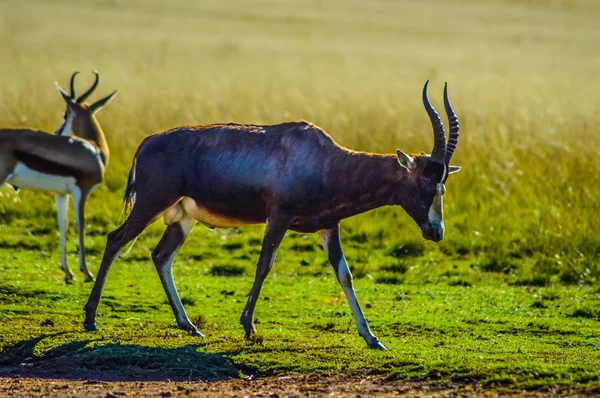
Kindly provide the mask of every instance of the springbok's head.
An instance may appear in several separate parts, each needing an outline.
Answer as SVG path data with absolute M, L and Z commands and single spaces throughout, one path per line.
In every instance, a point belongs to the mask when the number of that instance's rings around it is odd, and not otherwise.
M 397 149 L 397 155 L 399 163 L 408 170 L 408 180 L 411 186 L 410 195 L 402 204 L 404 208 L 420 227 L 424 238 L 433 241 L 440 241 L 444 235 L 443 212 L 442 198 L 445 191 L 445 183 L 449 175 L 460 171 L 460 166 L 450 166 L 450 161 L 458 142 L 459 132 L 459 126 L 458 119 L 451 106 L 448 98 L 447 83 L 444 89 L 444 104 L 450 126 L 448 143 L 446 139 L 444 129 L 439 116 L 429 101 L 427 94 L 428 80 L 423 89 L 423 102 L 433 127 L 434 145 L 430 156 L 425 154 L 410 156 Z
M 117 92 L 116 90 L 107 96 L 99 100 L 92 104 L 82 102 L 89 97 L 96 88 L 99 82 L 99 72 L 93 71 L 95 75 L 95 81 L 83 94 L 77 97 L 75 87 L 75 77 L 80 72 L 74 72 L 71 77 L 70 82 L 70 96 L 56 83 L 57 87 L 67 106 L 64 115 L 64 120 L 60 127 L 55 131 L 55 135 L 74 136 L 78 136 L 87 139 L 95 139 L 94 135 L 96 129 L 92 127 L 97 125 L 95 114 L 114 98 Z

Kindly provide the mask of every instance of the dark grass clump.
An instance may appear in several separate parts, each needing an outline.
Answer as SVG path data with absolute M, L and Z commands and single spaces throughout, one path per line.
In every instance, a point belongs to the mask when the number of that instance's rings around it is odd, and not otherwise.
M 528 286 L 543 287 L 549 285 L 550 281 L 550 276 L 545 274 L 535 275 L 529 278 L 524 278 L 514 282 L 513 285 L 516 286 Z
M 293 251 L 300 252 L 315 252 L 315 246 L 311 243 L 294 243 L 291 247 L 292 252 Z
M 596 319 L 600 321 L 600 310 L 597 310 L 585 307 L 581 307 L 576 309 L 570 314 L 570 317 L 579 318 Z
M 243 246 L 243 244 L 239 242 L 228 242 L 230 243 L 225 243 L 221 245 L 222 247 L 231 253 L 232 252 L 241 249 Z
M 402 262 L 397 262 L 397 263 L 386 265 L 380 267 L 380 270 L 397 274 L 405 274 L 408 270 L 408 266 L 406 263 Z
M 188 296 L 185 296 L 181 298 L 181 301 L 184 306 L 195 306 L 197 301 L 193 298 Z
M 404 277 L 397 275 L 381 275 L 376 278 L 375 282 L 378 284 L 398 285 L 403 283 L 404 281 Z
M 208 324 L 208 320 L 206 316 L 203 314 L 198 314 L 197 316 L 193 318 L 193 322 L 196 326 L 197 328 L 201 329 L 205 329 Z
M 512 263 L 494 258 L 490 259 L 486 258 L 478 262 L 477 265 L 481 270 L 485 272 L 489 272 L 509 274 L 516 270 L 516 265 Z
M 216 276 L 241 276 L 247 274 L 244 266 L 232 264 L 227 265 L 213 265 L 210 270 L 210 274 Z
M 460 279 L 455 279 L 457 280 L 453 280 L 448 283 L 449 286 L 472 287 L 472 283 L 466 280 Z
M 425 245 L 421 242 L 409 242 L 411 241 L 395 246 L 390 250 L 389 255 L 396 258 L 419 257 L 423 255 L 425 251 Z
M 547 308 L 547 306 L 543 301 L 537 300 L 531 304 L 531 308 L 538 309 L 542 309 Z

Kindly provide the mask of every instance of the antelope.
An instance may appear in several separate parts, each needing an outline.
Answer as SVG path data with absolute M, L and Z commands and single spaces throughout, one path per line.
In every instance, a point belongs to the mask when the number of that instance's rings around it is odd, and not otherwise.
M 386 349 L 371 331 L 356 298 L 351 273 L 342 251 L 340 240 L 340 220 L 386 205 L 401 205 L 418 225 L 425 240 L 440 241 L 443 237 L 442 198 L 448 176 L 461 168 L 449 164 L 458 141 L 459 131 L 458 120 L 448 100 L 447 85 L 444 90 L 444 104 L 450 124 L 449 139 L 447 143 L 442 122 L 427 98 L 427 81 L 422 96 L 424 105 L 433 125 L 434 145 L 431 154 L 409 155 L 399 150 L 392 155 L 352 151 L 339 145 L 319 127 L 304 121 L 283 123 L 274 125 L 218 124 L 180 127 L 148 137 L 140 144 L 134 156 L 125 194 L 125 209 L 131 211 L 123 224 L 107 236 L 107 243 L 96 281 L 85 307 L 84 327 L 89 331 L 97 331 L 96 318 L 97 309 L 110 267 L 124 245 L 136 238 L 147 226 L 161 217 L 167 226 L 164 234 L 152 253 L 152 258 L 180 329 L 186 330 L 192 335 L 203 336 L 188 318 L 173 281 L 172 264 L 176 254 L 195 224 L 199 222 L 211 228 L 266 223 L 265 231 L 254 282 L 240 320 L 248 340 L 257 337 L 252 315 L 263 284 L 273 265 L 278 248 L 287 230 L 319 233 L 321 243 L 347 299 L 359 333 L 372 349 Z
M 86 281 L 94 281 L 94 277 L 87 268 L 85 260 L 84 236 L 85 232 L 85 204 L 90 192 L 102 182 L 109 159 L 109 149 L 103 132 L 95 114 L 114 98 L 116 91 L 90 105 L 84 102 L 98 86 L 99 76 L 95 70 L 95 82 L 78 98 L 75 89 L 75 77 L 80 72 L 74 72 L 70 79 L 70 96 L 56 83 L 58 89 L 66 104 L 63 122 L 53 135 L 35 129 L 0 129 L 0 187 L 6 183 L 16 188 L 55 192 L 55 199 L 60 237 L 60 265 L 65 274 L 65 279 L 68 284 L 75 278 L 67 266 L 66 253 L 66 234 L 68 223 L 68 197 L 72 194 L 79 240 L 79 264 Z

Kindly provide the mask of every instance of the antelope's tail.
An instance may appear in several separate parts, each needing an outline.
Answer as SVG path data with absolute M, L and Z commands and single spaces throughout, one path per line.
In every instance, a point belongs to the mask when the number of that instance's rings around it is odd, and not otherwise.
M 136 196 L 135 187 L 135 178 L 136 160 L 135 156 L 133 160 L 132 166 L 129 173 L 126 189 L 124 196 L 123 205 L 123 220 L 127 217 L 135 203 Z

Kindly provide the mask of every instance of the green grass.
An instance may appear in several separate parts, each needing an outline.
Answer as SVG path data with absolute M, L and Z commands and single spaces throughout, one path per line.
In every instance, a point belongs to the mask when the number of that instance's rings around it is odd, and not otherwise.
M 591 391 L 599 385 L 600 241 L 595 231 L 600 222 L 600 186 L 599 137 L 600 37 L 596 32 L 600 9 L 596 1 L 326 1 L 258 2 L 130 1 L 5 1 L 0 4 L 0 125 L 37 127 L 51 132 L 60 124 L 64 106 L 52 83 L 57 80 L 65 87 L 73 70 L 83 71 L 81 85 L 90 84 L 92 68 L 102 74 L 96 98 L 118 88 L 119 96 L 98 115 L 113 153 L 104 185 L 94 192 L 88 204 L 87 250 L 90 269 L 97 270 L 107 234 L 120 224 L 121 200 L 133 152 L 144 136 L 179 125 L 218 122 L 272 123 L 303 118 L 324 127 L 339 143 L 354 149 L 393 153 L 396 147 L 408 152 L 430 151 L 432 144 L 430 125 L 419 98 L 424 81 L 431 78 L 430 97 L 440 112 L 443 82 L 448 81 L 451 99 L 461 121 L 461 139 L 452 162 L 464 168 L 448 182 L 445 198 L 446 238 L 438 244 L 423 241 L 416 225 L 401 209 L 385 208 L 342 222 L 342 242 L 356 279 L 358 295 L 373 330 L 390 350 L 384 353 L 368 351 L 357 333 L 349 310 L 315 236 L 290 233 L 284 242 L 272 275 L 268 278 L 256 312 L 263 343 L 245 343 L 238 319 L 251 286 L 261 241 L 262 227 L 212 231 L 197 227 L 175 261 L 176 281 L 190 316 L 204 324 L 205 341 L 189 337 L 173 327 L 174 320 L 149 256 L 164 227 L 159 222 L 142 235 L 130 253 L 114 264 L 100 308 L 98 334 L 82 333 L 82 310 L 91 286 L 81 283 L 65 287 L 58 265 L 58 238 L 52 194 L 0 190 L 0 341 L 3 363 L 31 362 L 37 367 L 77 366 L 100 370 L 117 368 L 128 376 L 220 378 L 243 373 L 262 374 L 352 372 L 379 372 L 391 378 L 472 381 L 503 390 L 552 389 Z M 74 229 L 70 226 L 70 267 L 77 269 Z
M 99 333 L 84 333 L 82 307 L 90 290 L 90 284 L 63 285 L 61 274 L 42 252 L 7 249 L 1 253 L 2 273 L 8 277 L 0 286 L 0 333 L 2 337 L 2 365 L 32 363 L 39 371 L 81 369 L 93 370 L 100 378 L 103 373 L 118 370 L 121 377 L 214 379 L 244 374 L 278 375 L 296 372 L 322 374 L 337 372 L 382 373 L 390 379 L 418 379 L 474 383 L 508 392 L 526 389 L 591 391 L 600 387 L 600 332 L 600 290 L 591 287 L 554 284 L 542 287 L 516 286 L 517 277 L 500 273 L 489 275 L 467 260 L 446 261 L 438 254 L 427 254 L 414 260 L 400 283 L 375 283 L 386 273 L 372 268 L 365 278 L 355 280 L 358 294 L 373 330 L 388 348 L 387 352 L 369 351 L 357 332 L 349 309 L 331 270 L 321 265 L 325 257 L 321 250 L 308 255 L 290 250 L 295 241 L 304 237 L 293 233 L 284 242 L 279 260 L 264 288 L 256 313 L 260 342 L 246 342 L 238 321 L 252 282 L 252 276 L 213 276 L 210 261 L 227 261 L 229 253 L 216 249 L 207 261 L 192 261 L 191 252 L 210 250 L 211 244 L 199 227 L 176 263 L 176 281 L 190 317 L 200 326 L 207 339 L 194 338 L 178 330 L 157 276 L 149 260 L 119 261 L 113 268 L 99 312 Z M 142 253 L 152 240 L 150 236 L 137 243 L 134 252 Z M 245 239 L 249 241 L 261 230 L 250 227 Z M 312 265 L 306 267 L 299 264 L 305 257 Z M 252 252 L 250 243 L 244 252 Z

